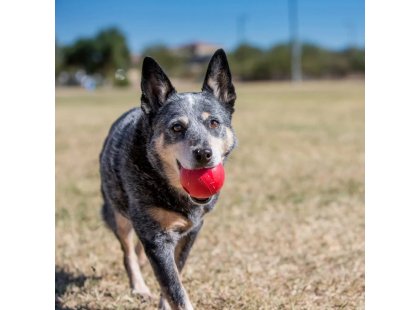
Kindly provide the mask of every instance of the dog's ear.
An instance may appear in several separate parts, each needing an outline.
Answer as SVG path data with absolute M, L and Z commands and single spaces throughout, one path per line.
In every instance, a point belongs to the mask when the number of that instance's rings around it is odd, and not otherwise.
M 143 63 L 142 70 L 141 91 L 142 89 L 141 104 L 142 108 L 147 114 L 151 112 L 156 113 L 159 108 L 163 105 L 170 95 L 176 92 L 169 79 L 155 60 L 149 57 L 145 57 Z
M 232 108 L 236 99 L 235 89 L 232 83 L 232 79 L 226 55 L 223 49 L 218 49 L 212 57 L 210 61 L 204 81 L 203 85 L 202 90 L 212 93 L 220 102 L 227 104 Z

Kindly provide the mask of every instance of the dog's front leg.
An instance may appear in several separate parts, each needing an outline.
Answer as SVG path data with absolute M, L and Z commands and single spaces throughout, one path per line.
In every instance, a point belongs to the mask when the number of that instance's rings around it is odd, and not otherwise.
M 185 264 L 188 257 L 190 251 L 202 226 L 203 222 L 201 222 L 185 236 L 181 239 L 178 242 L 175 249 L 175 259 L 179 274 L 181 274 L 183 268 Z
M 185 236 L 180 239 L 177 244 L 175 250 L 175 260 L 178 272 L 180 279 L 182 279 L 181 273 L 191 249 L 200 230 L 202 226 L 202 222 Z M 159 309 L 170 309 L 168 302 L 163 294 L 160 299 Z
M 147 240 L 143 240 L 143 244 L 147 255 L 154 271 L 156 277 L 160 285 L 163 297 L 159 306 L 160 309 L 168 309 L 168 305 L 172 309 L 192 310 L 193 308 L 186 292 L 182 284 L 174 256 L 176 241 L 175 237 L 170 233 L 162 232 L 151 241 Z

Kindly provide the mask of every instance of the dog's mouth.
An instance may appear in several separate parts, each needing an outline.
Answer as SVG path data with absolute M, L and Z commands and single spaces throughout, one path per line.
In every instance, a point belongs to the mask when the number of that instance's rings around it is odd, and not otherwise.
M 182 163 L 178 162 L 180 161 L 176 159 L 176 163 L 178 168 L 178 172 L 180 172 L 182 168 L 183 169 L 191 170 L 194 169 L 210 169 L 215 167 L 216 166 L 218 165 L 214 164 L 204 166 L 200 166 L 193 168 L 195 167 L 191 168 L 186 168 L 180 164 Z M 222 160 L 224 159 L 222 156 Z
M 192 196 L 188 194 L 189 199 L 194 203 L 200 205 L 204 205 L 208 203 L 212 200 L 213 196 L 206 198 L 203 199 L 199 198 L 192 197 Z
M 199 198 L 193 197 L 187 192 L 185 188 L 184 189 L 184 190 L 187 194 L 188 198 L 195 204 L 200 205 L 204 205 L 209 203 L 213 198 L 213 196 L 206 198 Z M 183 168 L 181 164 L 177 159 L 176 161 L 178 168 L 179 172 Z

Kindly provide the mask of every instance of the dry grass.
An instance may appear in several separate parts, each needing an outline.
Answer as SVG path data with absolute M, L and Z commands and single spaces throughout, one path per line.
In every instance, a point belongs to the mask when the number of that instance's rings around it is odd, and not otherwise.
M 364 87 L 363 82 L 307 82 L 298 86 L 276 83 L 241 84 L 237 86 L 238 98 L 234 123 L 240 143 L 227 166 L 227 181 L 216 209 L 207 216 L 204 227 L 193 249 L 185 270 L 184 283 L 196 309 L 364 309 Z M 102 224 L 99 214 L 101 202 L 99 192 L 98 155 L 109 127 L 116 117 L 140 101 L 137 90 L 101 90 L 95 93 L 58 89 L 56 108 L 56 307 L 60 309 L 139 309 L 154 309 L 158 304 L 143 303 L 130 295 L 119 246 L 115 238 Z M 146 281 L 154 292 L 159 292 L 149 264 L 143 270 Z M 199 90 L 198 85 L 178 85 L 179 90 Z

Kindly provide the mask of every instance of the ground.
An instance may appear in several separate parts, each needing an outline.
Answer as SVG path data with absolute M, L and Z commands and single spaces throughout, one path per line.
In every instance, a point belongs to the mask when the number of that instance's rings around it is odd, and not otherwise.
M 364 81 L 322 81 L 292 85 L 288 83 L 265 83 L 237 84 L 238 99 L 233 123 L 240 142 L 227 164 L 225 185 L 215 210 L 206 216 L 205 224 L 188 260 L 183 277 L 185 286 L 196 309 L 364 309 Z M 102 89 L 95 92 L 88 92 L 78 89 L 56 89 L 56 309 L 156 309 L 157 302 L 144 302 L 130 294 L 119 245 L 110 231 L 105 228 L 100 217 L 101 198 L 99 188 L 98 158 L 103 141 L 112 122 L 127 109 L 139 105 L 139 91 L 135 87 L 122 90 Z M 158 287 L 149 264 L 142 269 L 146 282 L 157 295 Z M 199 91 L 199 85 L 174 82 L 179 91 Z

